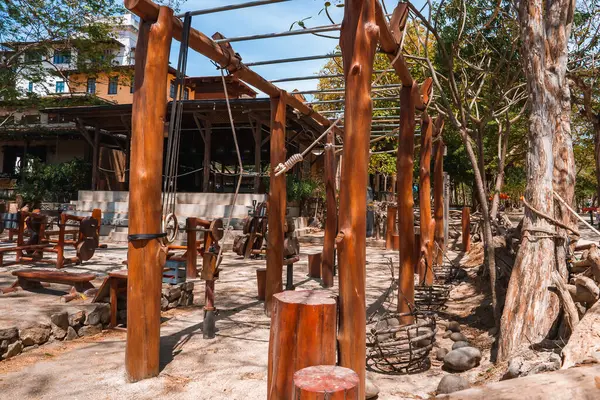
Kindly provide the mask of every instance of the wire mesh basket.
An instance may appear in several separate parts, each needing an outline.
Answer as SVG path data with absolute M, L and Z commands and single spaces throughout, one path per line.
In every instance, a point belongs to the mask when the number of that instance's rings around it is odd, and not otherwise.
M 415 307 L 421 311 L 437 311 L 445 309 L 447 300 L 448 300 L 450 290 L 449 286 L 441 284 L 443 285 L 423 285 L 415 286 L 414 291 Z
M 381 315 L 368 326 L 367 341 L 367 366 L 372 370 L 383 373 L 392 374 L 409 374 L 424 371 L 430 367 L 429 354 L 435 341 L 436 329 L 435 314 L 428 312 L 420 312 L 400 314 L 389 312 Z M 414 323 L 406 325 L 401 325 L 402 318 L 410 315 L 414 316 Z

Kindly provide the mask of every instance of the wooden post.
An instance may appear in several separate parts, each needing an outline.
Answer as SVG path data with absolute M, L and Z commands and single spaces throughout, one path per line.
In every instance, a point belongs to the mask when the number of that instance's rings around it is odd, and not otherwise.
M 322 366 L 314 366 L 305 368 L 294 373 L 294 391 L 292 400 L 319 400 L 323 399 L 334 400 L 359 400 L 358 393 L 358 389 L 359 377 L 355 372 L 347 368 L 335 366 Z
M 285 162 L 286 110 L 286 104 L 283 97 L 271 97 L 271 127 L 270 150 L 270 163 L 271 167 L 270 178 L 270 191 L 268 201 L 268 220 L 269 240 L 267 244 L 267 275 L 265 305 L 265 314 L 270 315 L 272 299 L 273 295 L 282 291 L 283 254 L 284 224 L 286 209 L 286 182 L 285 173 L 275 177 L 274 170 L 279 163 Z
M 204 138 L 204 148 L 203 171 L 203 192 L 208 193 L 210 190 L 210 177 L 211 155 L 212 129 L 211 121 L 205 119 L 204 123 L 205 127 Z
M 317 253 L 313 254 L 309 254 L 308 257 L 308 276 L 312 278 L 317 278 L 317 279 L 321 278 L 321 269 L 320 271 L 321 263 L 321 253 Z
M 324 172 L 325 176 L 326 198 L 326 215 L 324 239 L 321 265 L 322 283 L 324 287 L 332 287 L 334 283 L 335 244 L 335 237 L 337 233 L 337 212 L 336 189 L 336 169 L 335 150 L 334 146 L 335 142 L 335 134 L 332 129 L 327 135 L 327 143 L 325 147 Z
M 266 273 L 266 268 L 259 268 L 256 270 L 257 278 L 257 296 L 258 300 L 264 301 L 265 299 L 265 295 Z
M 397 201 L 399 214 L 398 231 L 401 238 L 399 252 L 399 274 L 398 313 L 408 313 L 414 310 L 414 272 L 417 259 L 414 253 L 415 241 L 413 208 L 414 204 L 413 195 L 414 134 L 415 126 L 415 106 L 413 93 L 418 89 L 414 83 L 412 86 L 403 86 L 400 95 L 400 127 L 398 139 L 397 166 L 397 182 L 398 192 Z M 413 316 L 401 317 L 401 324 L 413 324 Z
M 196 217 L 190 217 L 186 219 L 187 240 L 186 259 L 187 257 L 186 268 L 186 275 L 187 279 L 193 279 L 197 278 L 198 273 L 197 272 L 197 230 L 196 231 L 198 225 Z
M 328 292 L 304 290 L 305 291 L 287 291 L 273 295 L 273 301 L 269 345 L 268 372 L 267 376 L 268 388 L 267 399 L 272 400 L 287 400 L 292 397 L 293 387 L 292 377 L 295 372 L 309 366 L 322 365 L 336 365 L 336 326 L 337 312 L 336 301 Z
M 461 221 L 462 229 L 462 245 L 463 251 L 467 252 L 470 251 L 471 246 L 470 227 L 470 207 L 463 207 L 462 212 L 462 217 Z
M 435 128 L 436 140 L 434 148 L 434 217 L 435 221 L 434 240 L 434 247 L 435 263 L 440 267 L 443 263 L 443 258 L 445 250 L 444 223 L 444 174 L 443 170 L 444 144 L 442 137 L 443 119 L 439 116 L 435 122 Z
M 95 126 L 94 135 L 94 140 L 92 148 L 93 152 L 92 155 L 92 189 L 93 191 L 97 190 L 99 168 L 100 140 L 101 135 L 99 126 Z
M 64 257 L 65 235 L 65 229 L 66 229 L 65 225 L 67 221 L 67 215 L 64 211 L 60 216 L 59 235 L 58 242 L 56 246 L 57 254 L 56 264 L 56 268 L 61 269 L 64 265 Z
M 386 239 L 385 246 L 386 250 L 393 250 L 393 235 L 397 233 L 396 220 L 398 207 L 389 205 L 387 209 Z M 412 191 L 411 193 L 411 199 L 412 197 Z M 412 169 L 411 172 L 412 174 Z M 412 214 L 412 209 L 411 212 Z
M 262 131 L 261 129 L 262 125 L 262 121 L 256 119 L 256 125 L 255 125 L 253 134 L 254 138 L 255 145 L 254 149 L 255 167 L 255 172 L 258 174 L 254 178 L 254 193 L 259 194 L 260 182 L 261 176 L 259 175 L 261 172 L 261 153 L 262 135 Z
M 431 194 L 430 170 L 432 143 L 432 130 L 433 128 L 431 119 L 425 112 L 422 117 L 421 140 L 420 158 L 419 195 L 420 219 L 420 250 L 418 267 L 419 279 L 420 284 L 433 285 L 433 269 L 432 264 L 433 256 L 432 252 L 433 246 L 433 221 L 431 215 L 431 202 L 430 198 Z
M 161 188 L 163 161 L 163 134 L 166 117 L 166 100 L 168 63 L 172 33 L 173 11 L 167 7 L 160 7 L 157 22 L 141 21 L 135 57 L 135 87 L 132 109 L 132 126 L 129 215 L 129 234 L 157 234 L 161 232 Z M 160 323 L 160 309 L 162 274 L 165 259 L 160 254 L 166 252 L 159 239 L 133 240 L 129 242 L 128 251 L 127 317 L 126 374 L 131 382 L 159 375 Z
M 366 330 L 366 310 L 365 295 L 366 273 L 366 200 L 368 176 L 369 145 L 372 117 L 371 82 L 374 58 L 378 43 L 379 31 L 375 24 L 375 0 L 347 0 L 345 4 L 340 38 L 345 80 L 345 124 L 344 135 L 345 159 L 351 161 L 342 163 L 340 191 L 339 218 L 339 232 L 336 239 L 339 258 L 340 327 L 338 336 L 340 365 L 355 371 L 359 377 L 359 399 L 365 398 Z

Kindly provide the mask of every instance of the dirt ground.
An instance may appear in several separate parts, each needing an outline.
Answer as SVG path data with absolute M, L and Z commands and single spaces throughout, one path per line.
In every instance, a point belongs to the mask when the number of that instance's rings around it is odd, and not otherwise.
M 125 379 L 124 356 L 126 333 L 109 329 L 98 335 L 69 342 L 52 342 L 0 363 L 0 398 L 54 399 L 58 398 L 141 399 L 266 399 L 266 378 L 269 327 L 270 321 L 263 313 L 263 303 L 256 299 L 256 269 L 265 266 L 265 260 L 244 260 L 227 251 L 216 287 L 216 304 L 219 310 L 216 323 L 217 335 L 213 340 L 202 339 L 202 329 L 204 293 L 202 281 L 195 284 L 195 306 L 164 312 L 161 330 L 161 371 L 159 377 L 129 384 Z M 474 385 L 497 379 L 505 365 L 494 366 L 489 360 L 493 338 L 488 331 L 494 325 L 489 300 L 482 292 L 483 283 L 477 267 L 465 268 L 461 279 L 454 281 L 446 310 L 440 311 L 436 346 L 450 348 L 452 341 L 442 338 L 444 330 L 441 326 L 446 320 L 456 320 L 461 324 L 463 333 L 483 352 L 483 358 L 479 366 L 461 374 Z M 0 328 L 30 321 L 45 321 L 51 313 L 62 309 L 75 310 L 82 307 L 81 301 L 64 304 L 59 302 L 60 287 L 54 284 L 52 289 L 39 292 L 20 291 L 0 296 Z M 431 354 L 431 369 L 414 375 L 388 375 L 370 371 L 367 376 L 380 388 L 379 399 L 423 399 L 431 397 L 443 375 L 449 373 L 442 370 L 440 361 L 435 361 L 435 347 Z M 367 313 L 373 313 L 385 298 L 392 280 L 389 266 L 391 260 L 397 275 L 398 253 L 368 246 L 367 253 Z M 109 249 L 99 250 L 93 259 L 83 265 L 66 269 L 75 272 L 90 271 L 98 275 L 97 286 L 108 271 L 122 269 L 121 261 L 126 258 L 126 248 L 121 244 L 109 244 Z M 320 288 L 320 281 L 307 277 L 307 254 L 322 250 L 320 245 L 302 244 L 300 261 L 295 265 L 294 280 L 298 290 Z M 6 286 L 12 281 L 10 271 L 24 266 L 0 268 L 0 286 Z M 449 250 L 448 260 L 457 265 L 464 254 Z M 321 241 L 318 233 L 312 242 Z M 337 292 L 337 279 L 332 291 Z

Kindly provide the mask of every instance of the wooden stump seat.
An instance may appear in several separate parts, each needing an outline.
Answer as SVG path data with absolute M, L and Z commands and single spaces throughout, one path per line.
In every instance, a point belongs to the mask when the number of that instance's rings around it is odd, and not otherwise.
M 321 399 L 338 400 L 359 400 L 359 377 L 355 372 L 347 368 L 331 365 L 320 365 L 304 368 L 294 373 L 293 381 L 294 385 L 292 400 L 317 400 Z
M 317 253 L 311 254 L 308 255 L 308 273 L 309 277 L 314 278 L 320 279 L 321 277 L 321 252 Z

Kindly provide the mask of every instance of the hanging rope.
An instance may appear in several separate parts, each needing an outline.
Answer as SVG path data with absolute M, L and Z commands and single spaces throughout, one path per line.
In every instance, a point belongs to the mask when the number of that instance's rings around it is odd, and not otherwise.
M 240 170 L 233 198 L 230 207 L 229 214 L 226 220 L 224 231 L 223 243 L 225 243 L 230 230 L 230 225 L 234 210 L 236 204 L 244 173 L 243 165 L 233 118 L 229 99 L 225 77 L 223 70 L 223 68 L 220 68 L 221 75 L 224 92 L 228 113 L 229 120 L 235 146 L 239 166 Z M 222 259 L 222 254 L 224 246 L 220 246 L 218 255 L 217 256 L 217 265 L 219 265 Z
M 171 107 L 171 112 L 168 130 L 168 137 L 165 164 L 165 177 L 163 185 L 163 195 L 162 199 L 163 213 L 163 232 L 167 232 L 166 241 L 171 243 L 176 239 L 178 231 L 178 221 L 175 213 L 176 209 L 177 183 L 179 160 L 179 154 L 181 134 L 181 128 L 183 109 L 183 102 L 185 90 L 185 82 L 189 41 L 189 35 L 191 23 L 191 16 L 188 11 L 185 16 L 183 26 L 182 35 L 175 81 L 175 92 Z

